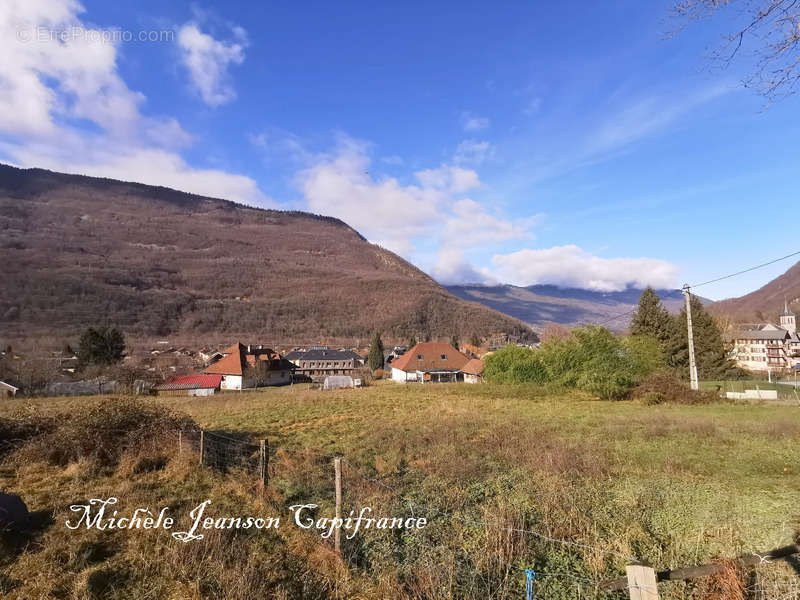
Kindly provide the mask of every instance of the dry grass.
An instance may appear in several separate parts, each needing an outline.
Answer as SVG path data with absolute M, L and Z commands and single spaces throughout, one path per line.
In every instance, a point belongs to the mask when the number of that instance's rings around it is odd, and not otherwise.
M 599 402 L 579 394 L 560 395 L 527 386 L 378 386 L 367 389 L 326 392 L 297 387 L 203 398 L 163 400 L 171 410 L 188 412 L 199 425 L 236 436 L 266 437 L 277 451 L 271 460 L 270 489 L 259 501 L 251 478 L 243 473 L 224 475 L 197 468 L 196 457 L 175 454 L 176 444 L 147 444 L 122 450 L 112 467 L 97 468 L 97 457 L 79 458 L 65 465 L 31 455 L 12 472 L 0 470 L 0 485 L 23 492 L 32 509 L 49 511 L 56 520 L 2 571 L 19 598 L 58 596 L 65 598 L 299 598 L 518 598 L 523 593 L 521 567 L 579 577 L 604 578 L 619 575 L 626 562 L 620 555 L 641 557 L 660 568 L 689 565 L 783 544 L 800 526 L 795 494 L 800 482 L 795 408 L 723 404 L 643 406 L 634 402 Z M 68 532 L 63 527 L 68 505 L 90 495 L 117 494 L 127 506 L 169 506 L 182 513 L 209 497 L 220 514 L 285 513 L 288 503 L 315 501 L 324 515 L 332 510 L 333 491 L 331 462 L 320 454 L 344 453 L 345 511 L 365 505 L 387 515 L 427 514 L 431 525 L 411 536 L 372 531 L 344 544 L 347 568 L 331 556 L 329 543 L 292 527 L 253 535 L 217 535 L 198 545 L 175 544 L 161 533 L 92 536 L 90 532 Z M 573 599 L 580 587 L 573 579 L 543 576 L 536 584 L 539 597 Z M 42 417 L 95 405 L 98 399 L 36 401 L 28 410 Z M 761 580 L 763 589 L 791 590 L 792 575 L 768 572 Z M 668 584 L 663 597 L 673 600 L 704 597 L 698 588 Z M 532 535 L 506 529 L 529 530 L 589 547 L 561 546 Z M 362 477 L 362 473 L 402 493 L 410 503 Z M 5 409 L 13 412 L 26 403 L 19 399 Z M 590 589 L 581 587 L 584 599 L 593 597 Z M 798 600 L 788 592 L 780 598 Z

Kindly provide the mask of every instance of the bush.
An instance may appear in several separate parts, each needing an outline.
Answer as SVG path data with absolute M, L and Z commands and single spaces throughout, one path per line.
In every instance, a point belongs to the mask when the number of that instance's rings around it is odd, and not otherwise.
M 648 405 L 652 405 L 664 403 L 672 403 L 694 405 L 711 403 L 719 400 L 719 396 L 715 392 L 705 391 L 696 391 L 689 388 L 672 373 L 661 371 L 650 375 L 635 388 L 632 395 L 634 399 Z
M 663 359 L 657 341 L 644 337 L 618 338 L 602 327 L 590 326 L 573 330 L 568 337 L 553 337 L 542 343 L 538 350 L 514 346 L 509 346 L 487 357 L 484 375 L 488 381 L 503 383 L 551 383 L 585 390 L 604 399 L 625 399 L 645 376 L 663 365 Z
M 37 437 L 53 431 L 56 427 L 56 423 L 55 419 L 25 414 L 19 414 L 12 418 L 4 418 L 0 417 L 0 458 L 12 451 L 26 442 Z
M 55 465 L 64 466 L 82 459 L 88 459 L 104 466 L 115 466 L 125 450 L 150 442 L 156 442 L 166 435 L 172 435 L 181 429 L 195 426 L 190 418 L 177 414 L 154 402 L 130 399 L 111 399 L 73 412 L 50 431 L 31 440 L 16 453 L 22 460 L 43 461 Z

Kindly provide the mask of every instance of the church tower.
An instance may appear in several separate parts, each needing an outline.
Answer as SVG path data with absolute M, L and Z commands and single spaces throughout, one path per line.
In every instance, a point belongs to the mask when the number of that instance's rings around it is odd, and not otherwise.
M 781 328 L 785 329 L 791 333 L 796 333 L 796 321 L 795 314 L 789 310 L 787 301 L 785 299 L 785 305 L 784 312 L 780 316 L 780 324 Z

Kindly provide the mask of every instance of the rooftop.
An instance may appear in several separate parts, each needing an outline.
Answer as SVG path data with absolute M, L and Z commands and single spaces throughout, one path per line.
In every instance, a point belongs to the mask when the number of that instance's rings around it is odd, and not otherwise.
M 176 390 L 184 390 L 199 389 L 218 388 L 222 379 L 222 375 L 218 374 L 197 374 L 193 375 L 182 375 L 169 378 L 163 383 L 154 388 L 159 391 Z
M 396 359 L 391 363 L 392 367 L 407 372 L 441 370 L 460 370 L 470 361 L 469 357 L 459 351 L 448 343 L 430 342 L 423 342 L 416 345 L 404 354 Z

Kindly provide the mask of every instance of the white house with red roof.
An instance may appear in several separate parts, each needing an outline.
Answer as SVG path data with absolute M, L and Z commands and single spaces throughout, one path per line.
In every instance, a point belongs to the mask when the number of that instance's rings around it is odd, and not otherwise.
M 239 390 L 256 387 L 284 385 L 291 383 L 294 366 L 274 350 L 261 346 L 246 346 L 238 342 L 232 346 L 222 351 L 223 358 L 206 368 L 203 373 L 208 374 L 221 375 L 221 390 Z
M 449 344 L 436 342 L 423 342 L 416 345 L 391 363 L 391 374 L 393 380 L 400 383 L 415 382 L 425 383 L 440 382 L 465 382 L 469 376 L 470 382 L 477 382 L 482 371 L 482 361 L 472 359 Z M 469 373 L 465 372 L 465 368 L 469 368 Z

